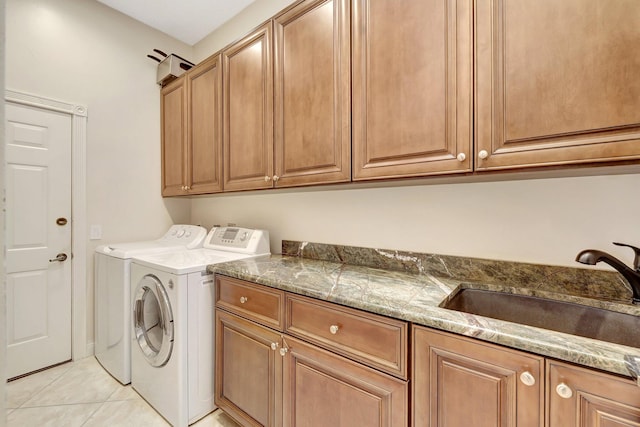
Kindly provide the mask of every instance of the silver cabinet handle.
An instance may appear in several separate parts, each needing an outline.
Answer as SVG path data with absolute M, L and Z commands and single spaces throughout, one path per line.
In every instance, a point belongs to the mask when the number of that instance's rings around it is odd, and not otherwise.
M 273 181 L 276 182 L 281 178 L 277 175 L 274 175 L 273 177 Z
M 478 156 L 480 159 L 484 159 L 488 158 L 489 154 L 486 150 L 481 150 L 480 152 L 479 150 Z
M 240 298 L 240 303 L 243 304 L 247 302 L 248 300 L 248 298 L 243 296 L 241 297 Z
M 272 342 L 270 346 L 271 348 L 271 349 L 275 351 L 278 347 L 279 346 L 278 343 L 274 342 L 273 343 Z
M 461 152 L 457 156 L 457 160 L 461 162 L 464 162 L 462 161 L 466 160 L 466 154 Z
M 69 257 L 64 253 L 58 253 L 54 259 L 49 259 L 49 262 L 63 262 Z
M 329 329 L 330 333 L 334 335 L 338 333 L 339 329 L 340 329 L 338 325 L 331 325 Z
M 284 357 L 288 351 L 288 349 L 283 347 L 284 348 L 280 348 L 279 352 L 281 356 L 283 356 Z
M 271 179 L 271 177 L 269 176 L 265 176 L 264 179 L 265 182 L 269 182 Z

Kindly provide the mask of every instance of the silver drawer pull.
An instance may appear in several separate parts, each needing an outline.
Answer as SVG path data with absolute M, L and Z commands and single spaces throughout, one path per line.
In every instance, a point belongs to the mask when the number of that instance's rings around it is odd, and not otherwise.
M 247 302 L 248 300 L 248 298 L 243 296 L 243 297 L 240 298 L 240 303 L 243 304 Z
M 330 333 L 334 335 L 338 333 L 339 329 L 339 326 L 337 325 L 331 325 L 329 329 Z

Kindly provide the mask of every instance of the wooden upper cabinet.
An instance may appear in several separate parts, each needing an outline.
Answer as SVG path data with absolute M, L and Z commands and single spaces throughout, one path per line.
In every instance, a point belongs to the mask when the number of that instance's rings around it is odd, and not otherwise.
M 214 193 L 222 191 L 222 129 L 221 125 L 222 103 L 222 89 L 220 55 L 215 55 L 195 67 L 187 73 L 161 89 L 162 143 L 162 196 L 168 196 Z
M 352 33 L 353 99 L 352 106 L 353 136 L 353 180 L 380 178 L 405 177 L 471 171 L 472 135 L 472 0 L 403 0 L 400 6 L 397 0 L 353 0 L 352 13 Z
M 187 109 L 188 125 L 186 179 L 187 193 L 192 194 L 199 194 L 222 192 L 222 73 L 220 55 L 215 55 L 197 66 L 187 74 Z
M 272 188 L 273 160 L 273 100 L 272 23 L 269 21 L 242 39 L 223 51 L 223 109 L 224 113 L 223 134 L 224 169 L 224 191 Z
M 640 158 L 640 31 L 640 3 L 636 0 L 538 0 L 479 0 L 477 4 L 476 39 L 476 148 L 479 159 L 476 169 L 481 170 L 631 159 Z
M 162 183 L 161 190 L 162 196 L 169 196 L 184 195 L 185 172 L 184 168 L 186 157 L 186 95 L 185 78 L 181 77 L 161 89 L 161 149 Z
M 308 0 L 297 4 L 274 19 L 275 48 L 275 171 L 277 187 L 350 181 L 351 143 L 350 114 L 350 43 L 349 0 Z

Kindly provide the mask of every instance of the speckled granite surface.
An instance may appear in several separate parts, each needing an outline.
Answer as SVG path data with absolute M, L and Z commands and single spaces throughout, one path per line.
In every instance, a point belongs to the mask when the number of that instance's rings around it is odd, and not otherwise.
M 284 240 L 282 244 L 282 254 L 299 257 L 415 273 L 420 274 L 424 273 L 453 280 L 506 285 L 544 291 L 616 301 L 626 303 L 630 303 L 632 292 L 628 285 L 618 273 L 611 271 L 553 266 L 441 255 L 325 244 Z
M 284 290 L 412 322 L 418 324 L 456 333 L 558 359 L 626 376 L 637 377 L 632 368 L 634 364 L 628 361 L 640 360 L 640 349 L 575 336 L 445 309 L 438 306 L 460 286 L 481 287 L 494 290 L 497 286 L 492 283 L 465 283 L 454 275 L 444 278 L 433 274 L 427 269 L 404 268 L 400 271 L 389 269 L 389 264 L 379 268 L 344 263 L 344 257 L 339 262 L 290 256 L 271 256 L 213 265 L 209 267 L 210 271 Z M 607 301 L 589 301 L 596 305 L 640 315 L 640 307 Z M 512 278 L 506 284 L 507 289 L 545 296 L 554 294 L 552 290 L 525 290 L 519 283 L 516 287 Z M 406 266 L 415 262 L 400 262 Z

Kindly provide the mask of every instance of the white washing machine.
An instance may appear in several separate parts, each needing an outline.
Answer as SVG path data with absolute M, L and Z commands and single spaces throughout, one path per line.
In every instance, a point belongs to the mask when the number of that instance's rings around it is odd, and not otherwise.
M 164 254 L 146 255 L 134 257 L 131 270 L 133 322 L 131 357 L 132 365 L 132 387 L 168 421 L 175 427 L 184 427 L 196 421 L 214 410 L 214 354 L 215 332 L 214 321 L 215 289 L 213 275 L 206 272 L 206 265 L 270 254 L 269 237 L 266 231 L 232 227 L 213 228 L 207 236 L 201 249 Z
M 156 240 L 139 242 L 104 245 L 96 248 L 94 268 L 95 298 L 95 356 L 102 366 L 115 378 L 124 385 L 131 382 L 130 346 L 131 342 L 130 273 L 131 256 L 147 253 L 162 253 L 201 247 L 208 230 L 202 227 L 190 225 L 172 225 L 164 236 Z

